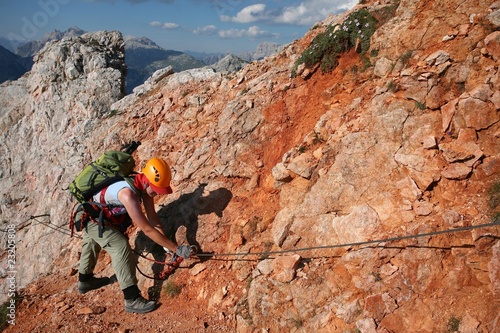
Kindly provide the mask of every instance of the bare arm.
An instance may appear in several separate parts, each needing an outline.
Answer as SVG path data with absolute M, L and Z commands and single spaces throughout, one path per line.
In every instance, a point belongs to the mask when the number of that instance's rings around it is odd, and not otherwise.
M 143 200 L 144 208 L 145 206 L 146 215 L 150 225 L 157 230 L 163 235 L 166 236 L 157 213 L 154 206 L 154 201 L 152 197 L 148 196 L 144 196 Z
M 144 200 L 145 207 L 148 217 L 143 213 L 138 196 L 129 188 L 124 188 L 118 192 L 118 199 L 125 207 L 132 220 L 145 234 L 149 238 L 161 246 L 165 247 L 174 252 L 177 250 L 177 244 L 173 242 L 165 236 L 158 217 L 154 209 L 154 204 L 151 198 L 145 197 Z

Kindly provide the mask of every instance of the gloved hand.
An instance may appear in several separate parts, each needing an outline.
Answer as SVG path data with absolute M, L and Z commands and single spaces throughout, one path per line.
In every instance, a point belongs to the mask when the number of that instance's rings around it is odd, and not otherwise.
M 178 247 L 175 253 L 177 255 L 183 258 L 183 259 L 187 259 L 191 255 L 192 251 L 190 247 L 186 245 L 182 245 Z

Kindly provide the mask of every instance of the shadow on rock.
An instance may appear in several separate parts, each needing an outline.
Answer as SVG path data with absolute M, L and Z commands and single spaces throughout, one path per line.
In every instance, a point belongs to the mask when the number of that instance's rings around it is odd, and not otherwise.
M 200 184 L 196 190 L 191 193 L 181 195 L 179 199 L 161 208 L 158 212 L 164 231 L 168 237 L 179 244 L 194 245 L 198 248 L 198 254 L 203 253 L 202 247 L 197 239 L 199 224 L 199 216 L 214 213 L 219 217 L 223 217 L 223 212 L 232 198 L 232 194 L 228 189 L 220 188 L 210 192 L 204 196 L 204 191 L 207 184 Z M 147 252 L 151 253 L 156 261 L 163 261 L 165 257 L 164 249 L 151 240 L 141 231 L 140 231 L 135 240 L 135 251 L 140 253 Z M 163 265 L 154 262 L 152 269 L 155 275 L 159 274 L 163 269 Z M 200 260 L 207 260 L 208 257 L 204 256 Z

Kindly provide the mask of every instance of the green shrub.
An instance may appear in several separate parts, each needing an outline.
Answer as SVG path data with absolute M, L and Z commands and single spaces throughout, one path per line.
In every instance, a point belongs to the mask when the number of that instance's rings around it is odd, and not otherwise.
M 338 66 L 338 58 L 344 53 L 357 46 L 356 50 L 360 53 L 365 53 L 369 50 L 370 44 L 370 39 L 376 29 L 377 20 L 365 9 L 360 10 L 352 13 L 346 18 L 342 24 L 329 25 L 324 32 L 317 35 L 312 41 L 310 45 L 301 55 L 295 63 L 292 72 L 292 76 L 296 76 L 296 71 L 299 65 L 304 64 L 306 68 L 313 68 L 318 62 L 323 73 L 330 72 Z
M 0 306 L 0 331 L 3 331 L 8 325 L 8 319 L 7 314 L 8 316 L 8 308 L 7 310 L 8 301 Z
M 369 57 L 365 55 L 363 55 L 362 54 L 361 59 L 363 63 L 363 65 L 362 70 L 364 71 L 370 67 L 372 66 L 371 62 Z
M 498 181 L 493 184 L 488 191 L 490 196 L 489 201 L 489 207 L 493 210 L 495 210 L 500 204 L 500 181 Z
M 249 289 L 250 289 L 251 284 L 253 281 L 253 277 L 249 276 L 246 283 L 246 288 Z
M 417 101 L 415 101 L 415 104 L 417 108 L 421 110 L 425 110 L 426 107 L 425 104 Z
M 293 320 L 295 328 L 299 329 L 300 328 L 303 326 L 303 321 L 300 319 L 295 319 Z
M 389 81 L 387 85 L 387 89 L 392 92 L 395 92 L 397 90 L 395 82 L 392 80 L 390 81 Z
M 169 280 L 167 280 L 165 285 L 164 287 L 164 291 L 168 296 L 172 298 L 178 296 L 181 292 L 181 287 L 175 283 Z
M 406 65 L 408 65 L 411 59 L 412 53 L 414 51 L 410 50 L 406 50 L 401 56 L 400 59 L 404 67 L 406 67 Z
M 14 318 L 10 317 L 11 310 L 10 308 L 12 305 L 12 299 L 9 299 L 4 303 L 0 305 L 0 332 L 7 328 L 11 322 L 9 321 L 13 320 L 15 322 Z M 17 304 L 19 299 L 17 295 L 16 295 L 14 299 L 13 299 Z
M 490 188 L 488 192 L 489 192 L 489 198 L 488 205 L 492 212 L 492 222 L 496 223 L 500 223 L 500 213 L 499 209 L 500 203 L 500 182 L 496 181 Z
M 447 324 L 448 329 L 447 332 L 450 333 L 457 332 L 459 328 L 460 324 L 460 320 L 457 318 L 453 316 L 451 316 Z

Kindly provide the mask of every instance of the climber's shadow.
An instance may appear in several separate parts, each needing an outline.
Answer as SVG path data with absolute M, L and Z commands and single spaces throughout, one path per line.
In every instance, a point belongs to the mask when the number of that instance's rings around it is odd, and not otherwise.
M 196 190 L 191 193 L 181 195 L 179 199 L 161 208 L 158 212 L 164 231 L 169 238 L 176 241 L 180 245 L 195 245 L 198 249 L 198 253 L 203 253 L 202 245 L 197 241 L 197 236 L 199 225 L 199 216 L 214 213 L 221 218 L 224 210 L 232 198 L 232 194 L 228 189 L 220 188 L 210 192 L 204 196 L 204 191 L 207 184 L 200 184 Z M 141 231 L 140 231 L 135 240 L 135 250 L 140 253 L 146 252 L 151 253 L 156 261 L 164 261 L 165 257 L 164 250 L 158 245 L 151 240 Z M 159 298 L 159 294 L 156 295 L 157 291 L 161 290 L 161 280 L 155 280 L 155 285 L 150 288 L 150 296 Z M 164 269 L 163 265 L 154 262 L 152 269 L 153 273 L 156 277 Z M 206 259 L 209 257 L 200 257 Z

